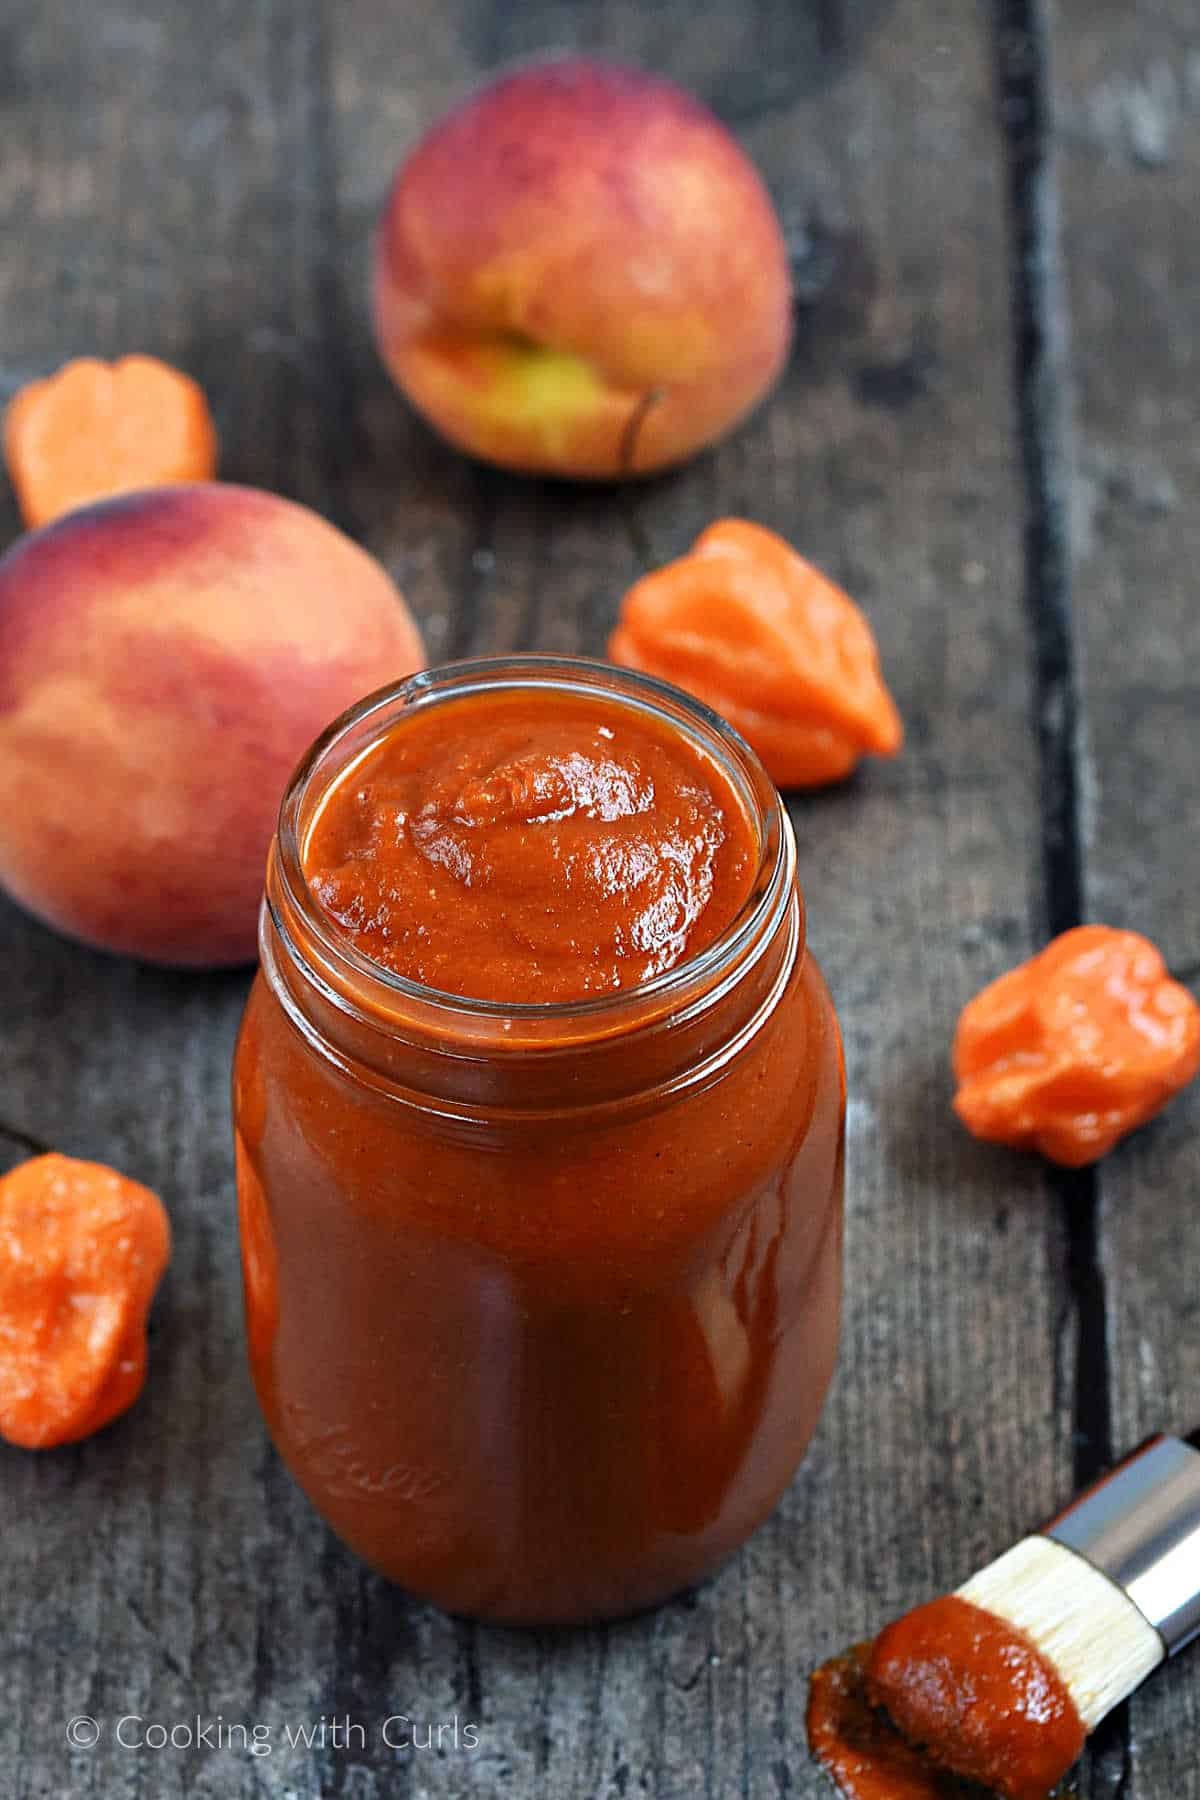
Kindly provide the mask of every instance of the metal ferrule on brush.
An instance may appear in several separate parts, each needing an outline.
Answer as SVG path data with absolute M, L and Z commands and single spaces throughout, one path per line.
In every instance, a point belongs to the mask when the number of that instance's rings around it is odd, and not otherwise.
M 1086 1491 L 1048 1525 L 1041 1535 L 1074 1552 L 1121 1589 L 1161 1639 L 1170 1656 L 1200 1635 L 1200 1449 L 1181 1439 L 1160 1434 L 1151 1438 Z

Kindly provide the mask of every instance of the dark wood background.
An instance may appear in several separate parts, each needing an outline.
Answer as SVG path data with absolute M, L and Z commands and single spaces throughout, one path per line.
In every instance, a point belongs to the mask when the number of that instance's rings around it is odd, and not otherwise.
M 168 975 L 73 948 L 0 903 L 0 1167 L 23 1155 L 23 1136 L 114 1162 L 163 1191 L 176 1225 L 177 1253 L 156 1312 L 147 1396 L 122 1423 L 79 1448 L 38 1456 L 0 1447 L 0 1786 L 6 1794 L 360 1800 L 477 1796 L 765 1800 L 824 1791 L 803 1747 L 805 1679 L 816 1659 L 990 1559 L 1123 1445 L 1200 1419 L 1200 1093 L 1188 1096 L 1094 1172 L 1071 1176 L 968 1140 L 949 1113 L 948 1046 L 959 1006 L 985 981 L 1081 915 L 1147 929 L 1179 969 L 1200 964 L 1197 766 L 1200 528 L 1200 23 L 1192 0 L 469 0 L 2 0 L 0 7 L 0 382 L 5 392 L 78 352 L 157 351 L 198 375 L 219 414 L 225 476 L 300 497 L 364 540 L 400 579 L 438 657 L 519 647 L 600 650 L 643 534 L 665 558 L 717 513 L 743 512 L 783 531 L 868 609 L 910 734 L 903 758 L 794 808 L 812 935 L 844 1019 L 851 1078 L 846 1320 L 840 1376 L 812 1452 L 777 1513 L 715 1581 L 646 1618 L 607 1630 L 518 1634 L 451 1622 L 383 1585 L 340 1550 L 290 1484 L 264 1438 L 244 1365 L 225 1081 L 246 978 Z M 720 451 L 626 495 L 510 480 L 473 466 L 436 443 L 386 382 L 370 343 L 364 270 L 371 222 L 392 167 L 423 126 L 490 69 L 533 51 L 573 45 L 644 62 L 704 94 L 762 165 L 795 254 L 796 354 L 774 403 Z M 1160 1675 L 1093 1745 L 1078 1791 L 1128 1800 L 1194 1800 L 1200 1793 L 1196 1655 Z M 118 1718 L 185 1724 L 197 1716 L 266 1726 L 274 1752 L 121 1749 Z M 377 1729 L 389 1714 L 478 1724 L 478 1750 L 391 1754 Z M 367 1748 L 289 1753 L 283 1731 L 344 1714 L 365 1726 Z M 98 1749 L 68 1751 L 65 1724 L 86 1713 L 105 1728 Z

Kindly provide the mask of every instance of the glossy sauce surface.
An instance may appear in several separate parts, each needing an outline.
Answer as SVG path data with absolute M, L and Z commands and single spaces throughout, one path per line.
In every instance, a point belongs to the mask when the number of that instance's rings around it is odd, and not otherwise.
M 330 792 L 305 842 L 304 868 L 316 899 L 366 956 L 393 972 L 441 990 L 499 1002 L 565 1001 L 636 985 L 706 948 L 734 918 L 749 894 L 759 854 L 753 826 L 728 774 L 680 731 L 616 700 L 563 693 L 529 694 L 519 691 L 485 692 L 402 718 Z
M 1081 1754 L 1085 1733 L 1071 1696 L 1055 1669 L 1026 1637 L 993 1614 L 951 1594 L 926 1603 L 886 1627 L 873 1644 L 861 1644 L 819 1668 L 811 1679 L 807 1723 L 811 1752 L 827 1768 L 847 1800 L 950 1800 L 950 1796 L 1001 1796 L 1005 1800 L 1044 1800 Z
M 984 1800 L 985 1792 L 936 1767 L 922 1749 L 910 1744 L 872 1703 L 868 1695 L 866 1673 L 872 1647 L 869 1642 L 857 1645 L 819 1667 L 810 1679 L 807 1719 L 808 1742 L 813 1755 L 827 1770 L 846 1800 L 971 1800 Z
M 1080 1754 L 1086 1733 L 1063 1679 L 1031 1641 L 995 1614 L 952 1594 L 925 1604 L 889 1625 L 876 1640 L 869 1663 L 868 1686 L 872 1697 L 910 1741 L 923 1744 L 934 1761 L 994 1789 L 1008 1800 L 1043 1800 Z
M 234 1102 L 248 1337 L 255 1384 L 272 1437 L 298 1481 L 336 1531 L 377 1569 L 450 1610 L 510 1622 L 561 1622 L 611 1616 L 649 1605 L 706 1575 L 773 1508 L 811 1437 L 835 1362 L 840 1296 L 844 1074 L 837 1020 L 817 966 L 804 949 L 801 897 L 789 878 L 753 916 L 757 927 L 676 996 L 641 984 L 714 942 L 747 901 L 770 833 L 769 796 L 727 773 L 690 727 L 581 683 L 577 691 L 523 686 L 401 707 L 351 765 L 305 795 L 295 834 L 303 860 L 284 890 L 269 870 L 263 961 L 244 1018 L 235 1065 Z M 616 996 L 599 1017 L 568 1005 L 527 1018 L 426 997 L 327 961 L 328 917 L 374 962 L 450 989 L 500 1000 Z M 312 976 L 313 957 L 346 983 L 335 1000 Z M 274 919 L 288 904 L 286 942 Z

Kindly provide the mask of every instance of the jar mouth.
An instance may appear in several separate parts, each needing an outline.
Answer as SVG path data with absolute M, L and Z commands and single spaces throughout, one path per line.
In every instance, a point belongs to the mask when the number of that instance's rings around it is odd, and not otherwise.
M 794 884 L 796 851 L 792 829 L 777 790 L 754 751 L 733 727 L 700 700 L 658 678 L 596 659 L 530 653 L 463 660 L 430 668 L 377 690 L 346 710 L 318 737 L 296 769 L 282 800 L 265 901 L 277 932 L 294 957 L 298 955 L 293 921 L 305 938 L 305 961 L 317 945 L 326 980 L 337 991 L 349 985 L 360 1003 L 369 996 L 416 1010 L 432 1022 L 438 1018 L 567 1026 L 604 1031 L 634 1011 L 681 1005 L 693 989 L 705 994 L 740 965 L 789 900 Z M 742 799 L 758 839 L 759 861 L 748 895 L 726 927 L 703 949 L 639 983 L 603 994 L 541 1002 L 493 1000 L 430 986 L 389 969 L 362 953 L 329 917 L 314 896 L 304 871 L 305 846 L 325 800 L 353 766 L 373 750 L 395 718 L 413 707 L 432 706 L 473 693 L 523 688 L 589 692 L 672 724 L 718 762 Z

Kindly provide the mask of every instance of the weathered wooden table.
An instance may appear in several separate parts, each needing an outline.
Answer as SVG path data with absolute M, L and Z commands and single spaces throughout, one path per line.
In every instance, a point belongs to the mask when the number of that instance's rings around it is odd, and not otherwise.
M 449 1621 L 386 1587 L 341 1551 L 294 1489 L 264 1438 L 244 1365 L 225 1082 L 246 978 L 173 975 L 87 953 L 0 903 L 0 1167 L 35 1140 L 111 1160 L 163 1190 L 177 1227 L 176 1255 L 154 1321 L 152 1381 L 133 1415 L 83 1447 L 41 1456 L 0 1450 L 0 1791 L 6 1796 L 346 1797 L 815 1796 L 825 1790 L 803 1747 L 804 1680 L 815 1659 L 989 1559 L 1124 1444 L 1200 1418 L 1200 1095 L 1188 1096 L 1094 1172 L 1070 1176 L 968 1140 L 950 1114 L 947 1049 L 959 1005 L 987 979 L 1083 915 L 1145 928 L 1180 969 L 1200 960 L 1197 746 L 1200 531 L 1200 227 L 1200 21 L 1192 0 L 556 0 L 91 0 L 6 0 L 0 11 L 0 377 L 6 390 L 77 352 L 159 351 L 196 373 L 218 409 L 226 476 L 299 496 L 363 539 L 402 582 L 438 657 L 521 647 L 600 650 L 644 533 L 665 558 L 718 512 L 744 512 L 784 531 L 867 607 L 910 732 L 903 758 L 794 808 L 813 942 L 834 986 L 846 1032 L 851 1083 L 846 1318 L 840 1376 L 814 1448 L 776 1515 L 715 1581 L 652 1615 L 610 1630 L 516 1634 Z M 628 494 L 536 485 L 477 469 L 433 441 L 383 378 L 368 335 L 364 255 L 376 205 L 398 155 L 449 100 L 508 58 L 567 44 L 637 60 L 693 86 L 736 129 L 769 178 L 794 248 L 799 335 L 787 379 L 771 406 L 718 453 Z M 1093 1744 L 1080 1793 L 1157 1800 L 1200 1797 L 1200 1659 L 1161 1674 Z M 476 1724 L 477 1749 L 389 1750 L 382 1722 Z M 124 1747 L 117 1723 L 140 1720 L 202 1732 L 189 1748 Z M 270 1755 L 230 1749 L 212 1723 L 265 1727 Z M 96 1748 L 69 1749 L 65 1727 L 78 1714 L 103 1727 Z

